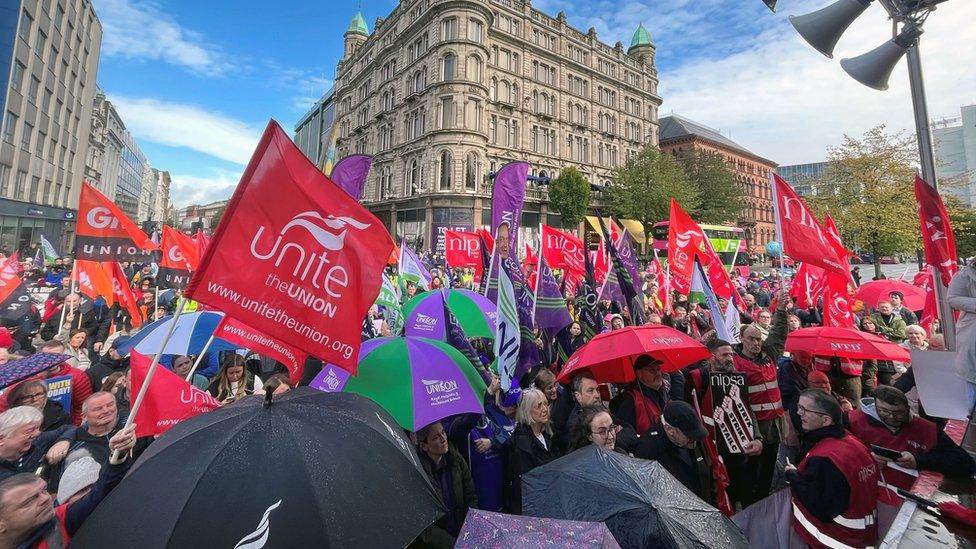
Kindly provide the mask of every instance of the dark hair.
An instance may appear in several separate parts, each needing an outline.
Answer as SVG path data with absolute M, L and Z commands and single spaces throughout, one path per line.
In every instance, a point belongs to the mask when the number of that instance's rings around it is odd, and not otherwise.
M 909 408 L 909 403 L 907 398 L 903 392 L 895 387 L 882 385 L 876 388 L 871 395 L 878 401 L 880 401 L 890 405 Z
M 814 412 L 819 412 L 830 417 L 834 425 L 843 426 L 843 414 L 839 402 L 832 394 L 816 389 L 807 389 L 800 393 L 801 397 L 805 396 L 813 400 L 818 410 L 811 410 Z
M 581 386 L 584 379 L 596 380 L 588 370 L 584 370 L 575 375 L 572 382 L 572 389 L 574 394 L 580 392 L 581 392 Z
M 123 372 L 117 371 L 110 374 L 106 377 L 102 383 L 101 387 L 101 391 L 106 392 L 111 392 L 120 382 L 120 380 L 124 380 L 125 373 Z
M 294 387 L 289 378 L 286 374 L 279 373 L 270 377 L 264 384 L 263 388 L 265 392 L 273 392 L 280 386 L 284 385 L 290 388 Z
M 39 386 L 44 389 L 45 395 L 47 394 L 47 385 L 42 380 L 32 379 L 23 382 L 13 387 L 8 394 L 7 400 L 11 407 L 14 407 L 22 405 L 20 401 L 24 398 L 25 394 L 30 388 Z
M 895 290 L 897 291 L 892 291 L 888 293 L 889 298 L 897 296 L 900 300 L 904 300 L 904 295 L 902 292 Z
M 555 375 L 549 370 L 544 368 L 539 370 L 535 377 L 533 381 L 534 386 L 540 390 L 544 390 L 544 386 L 547 386 L 555 383 Z
M 440 421 L 435 421 L 435 422 L 425 426 L 416 431 L 416 438 L 418 443 L 424 443 L 428 440 L 429 433 L 435 424 L 440 424 Z
M 727 346 L 731 347 L 732 344 L 720 338 L 716 338 L 708 342 L 706 346 L 709 351 L 714 353 L 718 349 L 722 347 Z
M 570 446 L 571 451 L 584 447 L 591 444 L 589 437 L 592 433 L 591 428 L 591 423 L 596 417 L 602 413 L 610 413 L 608 409 L 601 404 L 584 407 L 577 423 L 573 426 L 572 435 L 572 442 Z

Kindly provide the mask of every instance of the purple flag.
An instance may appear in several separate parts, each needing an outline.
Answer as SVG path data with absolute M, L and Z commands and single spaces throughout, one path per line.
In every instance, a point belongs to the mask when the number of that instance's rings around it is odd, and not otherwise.
M 518 249 L 518 232 L 520 228 L 529 164 L 524 162 L 512 162 L 504 166 L 496 173 L 492 194 L 492 233 L 495 239 L 494 253 L 504 258 L 515 254 Z
M 326 392 L 342 392 L 347 382 L 351 375 L 349 372 L 330 363 L 324 363 L 322 369 L 310 383 L 310 387 Z
M 631 280 L 637 291 L 638 295 L 641 295 L 642 279 L 637 263 L 637 258 L 634 244 L 630 232 L 625 229 L 617 245 L 617 255 L 621 263 L 627 270 L 631 277 Z
M 559 330 L 571 323 L 572 319 L 567 309 L 566 302 L 551 270 L 542 254 L 540 254 L 537 278 L 537 289 L 535 303 L 535 323 L 537 328 Z
M 513 285 L 520 328 L 520 339 L 519 360 L 517 365 L 516 374 L 513 378 L 517 381 L 524 374 L 537 365 L 540 361 L 539 350 L 535 343 L 534 327 L 532 317 L 534 306 L 534 297 L 528 286 L 520 266 L 516 258 L 510 257 L 501 262 L 500 268 L 504 268 Z
M 615 271 L 611 270 L 607 275 L 603 285 L 601 287 L 599 296 L 600 300 L 608 300 L 619 303 L 621 305 L 626 305 L 626 301 L 620 288 Z
M 338 186 L 344 190 L 355 200 L 361 200 L 373 157 L 365 155 L 352 155 L 342 159 L 334 166 L 330 177 Z

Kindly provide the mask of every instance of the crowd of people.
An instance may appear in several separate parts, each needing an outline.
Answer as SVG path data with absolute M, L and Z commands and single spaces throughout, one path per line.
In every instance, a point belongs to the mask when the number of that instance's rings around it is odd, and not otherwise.
M 670 306 L 660 302 L 655 276 L 639 281 L 646 305 L 645 322 L 670 326 L 705 344 L 711 357 L 678 371 L 662 371 L 663 362 L 647 353 L 633 359 L 635 381 L 625 385 L 603 385 L 584 369 L 564 384 L 555 381 L 565 362 L 538 333 L 541 361 L 508 392 L 493 374 L 484 397 L 484 413 L 449 417 L 411 433 L 422 465 L 449 512 L 416 539 L 415 546 L 451 547 L 470 508 L 521 514 L 521 477 L 530 471 L 589 445 L 657 462 L 699 498 L 719 508 L 724 492 L 735 511 L 747 508 L 782 487 L 791 488 L 800 536 L 813 547 L 833 546 L 825 538 L 852 546 L 871 545 L 874 531 L 866 522 L 881 491 L 909 487 L 921 470 L 968 477 L 976 472 L 975 461 L 943 432 L 944 420 L 928 417 L 917 396 L 911 364 L 881 360 L 861 361 L 783 351 L 789 332 L 822 323 L 822 303 L 798 303 L 788 294 L 789 279 L 774 269 L 735 280 L 742 301 L 740 343 L 719 339 L 708 309 L 675 292 Z M 71 259 L 61 259 L 42 270 L 25 261 L 23 277 L 48 297 L 23 318 L 0 329 L 0 365 L 34 353 L 64 353 L 67 360 L 3 390 L 0 401 L 0 547 L 62 547 L 153 439 L 136 439 L 133 427 L 124 428 L 130 405 L 129 359 L 121 353 L 136 326 L 170 313 L 181 296 L 179 291 L 158 292 L 152 265 L 123 264 L 143 316 L 134 323 L 128 310 L 82 295 L 71 285 Z M 184 378 L 199 364 L 188 381 L 226 405 L 262 392 L 284 392 L 292 387 L 284 366 L 267 357 L 226 351 L 201 357 L 164 355 L 162 364 Z M 940 349 L 944 346 L 940 333 L 927 333 L 896 291 L 875 306 L 858 311 L 857 328 L 911 349 Z M 743 399 L 753 429 L 741 447 L 733 448 L 716 432 L 713 376 L 733 373 L 744 375 Z M 433 267 L 431 287 L 476 287 L 473 270 Z M 633 325 L 628 309 L 606 299 L 597 304 L 605 332 Z M 72 397 L 67 408 L 48 396 L 46 378 L 68 378 Z M 572 353 L 587 343 L 583 325 L 577 319 L 565 328 Z M 375 307 L 369 313 L 379 328 L 372 336 L 391 334 L 393 322 Z M 321 370 L 322 362 L 308 359 L 301 384 L 306 384 Z M 716 460 L 727 470 L 728 488 L 715 481 Z M 407 282 L 404 301 L 425 290 Z M 958 307 L 972 319 L 976 306 L 966 302 Z M 475 341 L 477 350 L 490 356 L 490 345 Z M 567 308 L 576 317 L 573 298 L 567 295 Z M 708 440 L 716 444 L 717 455 L 708 451 Z M 734 305 L 720 299 L 720 310 Z

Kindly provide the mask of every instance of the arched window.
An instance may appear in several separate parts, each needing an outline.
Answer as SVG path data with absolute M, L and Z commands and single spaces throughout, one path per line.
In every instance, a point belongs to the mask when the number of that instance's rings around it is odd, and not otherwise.
M 511 97 L 511 88 L 508 82 L 503 80 L 498 83 L 497 94 L 496 100 L 506 101 L 510 101 Z
M 447 53 L 443 59 L 443 70 L 442 72 L 443 76 L 442 80 L 446 81 L 455 79 L 457 64 L 457 56 L 453 53 Z
M 419 164 L 416 160 L 412 160 L 408 172 L 408 195 L 416 195 L 419 188 L 420 178 Z
M 450 152 L 445 150 L 440 154 L 440 190 L 450 190 L 452 187 L 452 181 L 453 167 L 452 156 Z
M 466 79 L 470 81 L 478 82 L 480 83 L 482 79 L 482 63 L 479 57 L 472 55 L 467 58 L 466 73 Z
M 480 168 L 479 164 L 480 164 L 478 155 L 473 152 L 467 154 L 465 169 L 465 190 L 476 190 L 477 182 L 479 176 Z
M 493 77 L 490 82 L 490 86 L 489 95 L 491 100 L 495 101 L 499 98 L 497 92 L 498 84 L 497 79 Z
M 548 177 L 547 174 L 548 173 L 544 170 L 541 170 L 539 173 L 539 177 L 542 178 Z

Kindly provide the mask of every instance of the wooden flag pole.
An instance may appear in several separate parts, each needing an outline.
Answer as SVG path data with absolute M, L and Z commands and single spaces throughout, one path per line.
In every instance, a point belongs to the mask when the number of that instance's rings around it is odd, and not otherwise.
M 133 423 L 135 418 L 148 390 L 151 381 L 159 364 L 162 355 L 172 336 L 178 321 L 183 312 L 186 300 L 182 298 L 179 304 L 167 330 L 166 334 L 159 348 L 155 354 L 139 392 L 131 407 L 123 429 L 130 427 Z M 117 462 L 121 457 L 119 452 L 115 452 L 112 457 L 112 461 Z
M 72 271 L 69 278 L 69 291 L 68 295 L 74 292 L 75 279 L 77 266 L 77 260 L 72 261 Z M 62 309 L 57 333 L 59 334 L 63 328 L 66 310 L 62 301 Z M 68 298 L 66 294 L 65 299 Z

